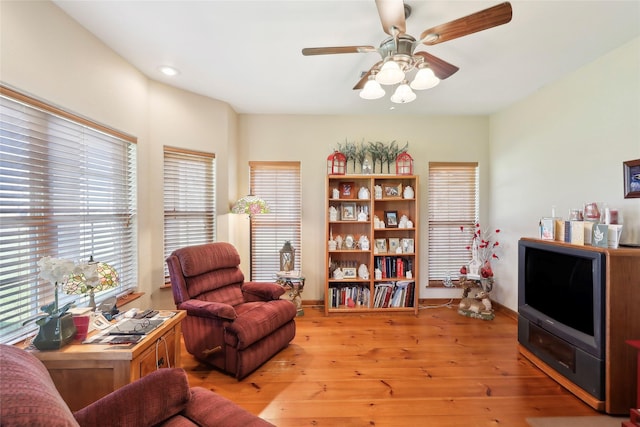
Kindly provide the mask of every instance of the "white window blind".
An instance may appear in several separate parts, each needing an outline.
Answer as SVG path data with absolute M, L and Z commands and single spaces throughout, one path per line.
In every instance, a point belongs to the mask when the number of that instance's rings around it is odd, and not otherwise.
M 175 250 L 183 247 L 207 243 L 215 241 L 216 235 L 215 184 L 215 154 L 183 150 L 164 146 L 164 260 Z M 164 266 L 165 283 L 170 283 L 167 265 L 163 260 Z
M 253 215 L 251 219 L 251 280 L 258 281 L 272 281 L 279 270 L 280 250 L 286 241 L 290 241 L 296 252 L 294 270 L 300 270 L 302 254 L 301 241 L 301 195 L 300 162 L 250 162 L 250 181 L 251 193 L 265 200 L 270 208 L 270 213 Z
M 109 296 L 119 295 L 134 287 L 137 282 L 136 209 L 136 139 L 1 86 L 0 100 L 0 342 L 13 342 L 26 336 L 37 328 L 33 323 L 23 326 L 22 322 L 42 313 L 39 308 L 54 301 L 54 285 L 39 279 L 37 262 L 44 256 L 87 261 L 90 256 L 115 268 L 120 278 L 119 287 L 95 294 L 98 302 Z M 78 306 L 88 305 L 88 297 L 60 293 L 60 304 L 75 300 Z
M 477 163 L 443 163 L 429 162 L 428 200 L 429 246 L 428 256 L 430 281 L 442 281 L 449 272 L 455 277 L 462 265 L 466 264 L 470 261 L 471 253 L 467 248 L 470 244 L 478 217 L 479 209 L 479 200 L 478 167 Z

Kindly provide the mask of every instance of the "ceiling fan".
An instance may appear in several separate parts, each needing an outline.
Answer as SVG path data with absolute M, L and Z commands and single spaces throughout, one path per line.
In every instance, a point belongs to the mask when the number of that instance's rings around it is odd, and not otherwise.
M 365 72 L 353 89 L 361 90 L 360 97 L 367 99 L 378 99 L 386 94 L 380 85 L 389 85 L 400 84 L 391 98 L 391 102 L 402 103 L 411 102 L 417 97 L 411 89 L 421 90 L 430 88 L 457 72 L 459 68 L 424 51 L 414 51 L 422 44 L 429 46 L 448 41 L 510 22 L 512 17 L 512 8 L 508 1 L 469 15 L 423 31 L 418 40 L 406 33 L 406 18 L 410 17 L 411 7 L 400 0 L 376 0 L 376 4 L 384 32 L 391 36 L 384 39 L 378 48 L 371 46 L 349 46 L 304 48 L 301 53 L 306 56 L 332 54 L 378 52 L 382 59 Z M 415 69 L 417 72 L 410 86 L 407 79 L 407 73 Z

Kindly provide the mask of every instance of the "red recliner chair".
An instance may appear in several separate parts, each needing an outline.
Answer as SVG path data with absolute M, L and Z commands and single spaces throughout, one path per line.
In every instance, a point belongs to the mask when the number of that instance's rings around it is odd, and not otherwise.
M 279 298 L 285 290 L 275 283 L 244 282 L 244 276 L 239 267 L 240 258 L 236 249 L 229 243 L 218 242 L 208 244 L 186 247 L 174 251 L 167 259 L 176 309 L 187 310 L 187 315 L 182 324 L 183 337 L 187 351 L 200 361 L 211 365 L 241 380 L 289 344 L 295 335 L 296 306 L 290 301 Z

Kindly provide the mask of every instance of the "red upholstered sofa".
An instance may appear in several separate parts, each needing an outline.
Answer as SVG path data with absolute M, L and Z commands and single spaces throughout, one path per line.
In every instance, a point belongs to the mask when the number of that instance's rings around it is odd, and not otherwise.
M 183 337 L 187 351 L 197 359 L 234 376 L 239 380 L 245 377 L 289 344 L 295 335 L 296 306 L 290 301 L 279 298 L 285 290 L 275 283 L 245 282 L 244 276 L 239 267 L 240 259 L 238 252 L 230 243 L 218 242 L 187 247 L 176 250 L 166 260 L 170 274 L 174 299 L 177 309 L 186 310 L 187 315 L 182 324 Z
M 87 426 L 97 427 L 194 426 L 249 426 L 253 427 L 273 425 L 250 413 L 227 399 L 201 387 L 190 388 L 184 370 L 177 368 L 158 370 L 105 396 L 92 404 L 76 412 L 72 413 L 56 389 L 46 368 L 35 356 L 24 350 L 9 345 L 0 345 L 0 423 L 3 427 L 26 426 L 30 427 Z

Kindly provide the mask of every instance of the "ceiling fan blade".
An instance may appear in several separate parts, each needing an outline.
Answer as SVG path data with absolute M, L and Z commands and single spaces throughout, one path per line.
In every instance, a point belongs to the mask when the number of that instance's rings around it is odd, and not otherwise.
M 443 80 L 449 77 L 455 73 L 459 70 L 459 68 L 445 61 L 426 52 L 422 51 L 420 52 L 415 52 L 414 55 L 423 57 L 425 62 L 429 64 L 434 73 L 439 79 Z
M 368 80 L 369 77 L 374 70 L 379 70 L 379 68 L 382 64 L 384 62 L 380 61 L 373 66 L 367 71 L 353 88 L 353 90 L 359 90 L 364 88 L 364 86 Z
M 368 70 L 363 76 L 357 83 L 353 88 L 353 90 L 359 90 L 363 89 L 368 79 L 371 74 L 371 70 Z
M 376 4 L 384 32 L 392 36 L 406 33 L 405 9 L 403 0 L 376 0 Z
M 372 46 L 342 46 L 340 47 L 328 47 L 306 48 L 302 48 L 302 54 L 306 56 L 317 55 L 333 54 L 354 53 L 362 53 L 375 52 L 378 50 Z
M 420 43 L 427 45 L 433 45 L 464 36 L 510 22 L 512 18 L 512 8 L 509 1 L 492 7 L 438 26 L 434 27 L 423 32 L 420 37 Z

